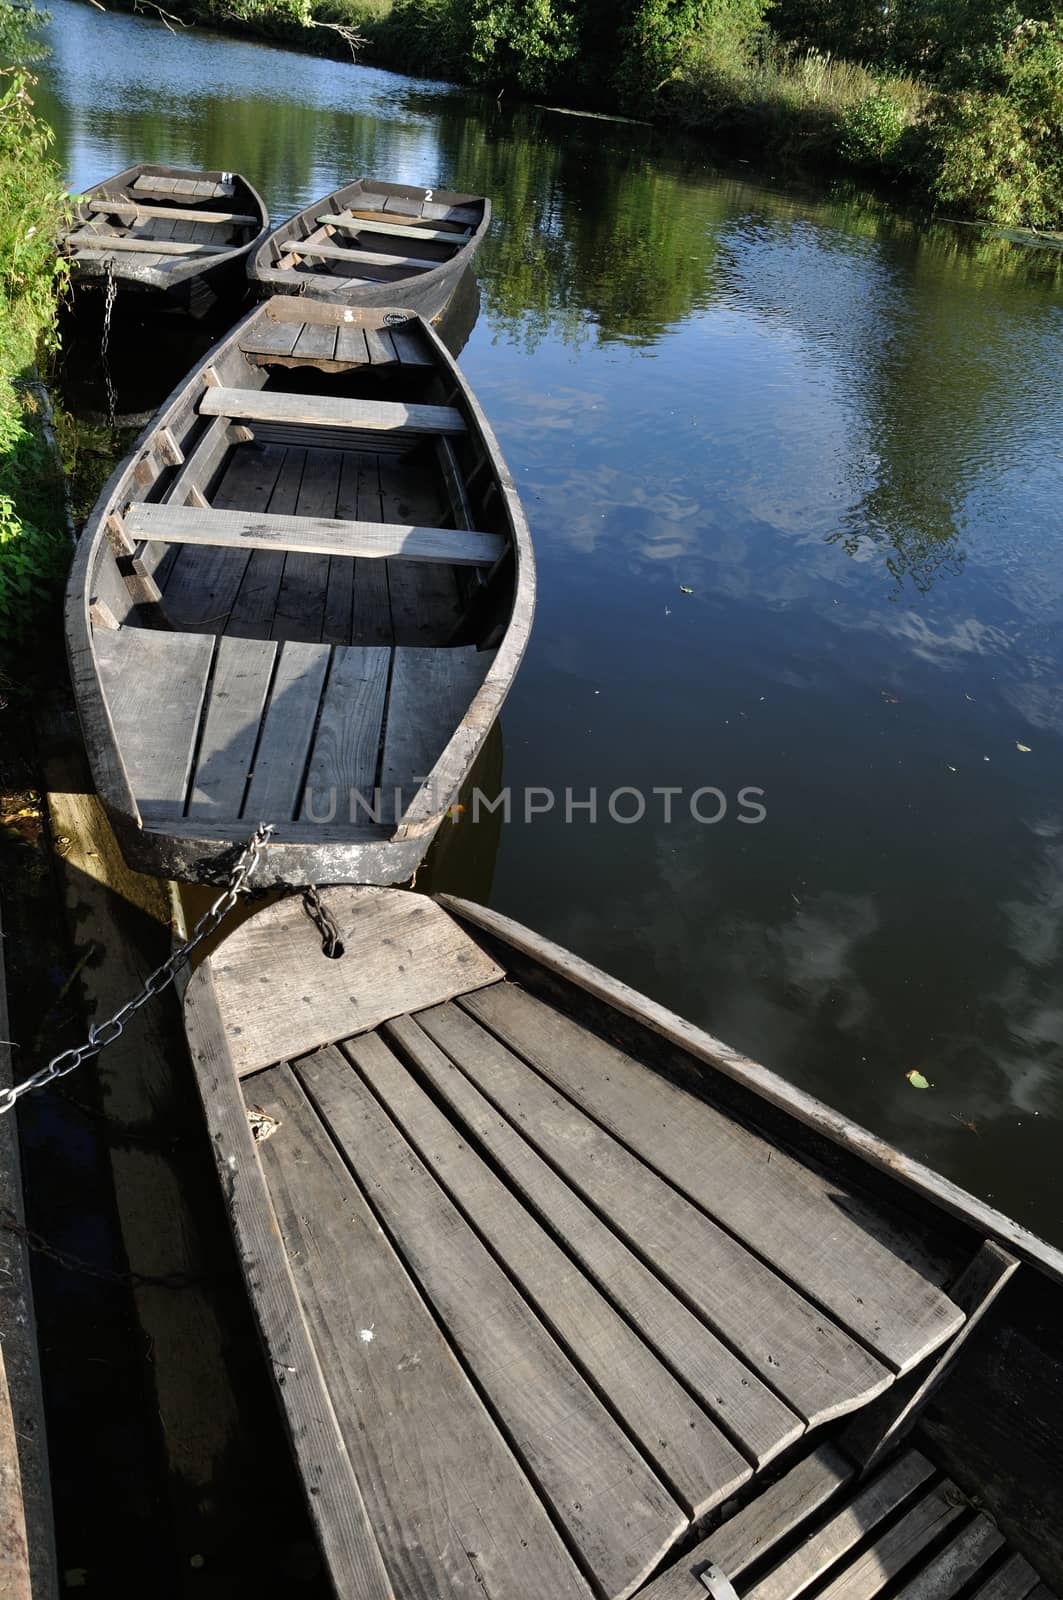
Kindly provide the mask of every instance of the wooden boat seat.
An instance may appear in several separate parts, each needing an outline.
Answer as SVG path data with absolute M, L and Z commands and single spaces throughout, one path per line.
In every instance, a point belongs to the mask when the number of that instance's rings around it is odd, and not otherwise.
M 409 434 L 460 435 L 467 430 L 461 411 L 445 406 L 366 401 L 333 396 L 239 389 L 211 386 L 205 390 L 199 405 L 200 414 L 263 422 L 312 427 L 319 426 Z
M 383 820 L 392 822 L 434 764 L 482 682 L 495 653 L 473 649 L 346 646 L 158 631 L 128 626 L 115 631 L 97 630 L 96 650 L 102 682 L 124 756 L 129 782 L 144 822 L 188 817 L 188 830 L 245 817 L 249 829 L 261 820 L 299 824 L 309 833 L 324 816 L 333 793 L 346 818 L 351 788 L 371 801 L 376 786 L 381 787 Z
M 153 237 L 149 235 L 127 236 L 109 233 L 90 233 L 77 230 L 65 235 L 66 242 L 78 249 L 91 249 L 112 252 L 141 252 L 159 255 L 183 256 L 221 254 L 228 254 L 233 248 L 232 244 L 222 245 L 191 241 L 187 242 Z
M 931 1462 L 915 1449 L 904 1451 L 869 1479 L 861 1479 L 852 1463 L 829 1444 L 813 1452 L 680 1559 L 676 1565 L 640 1592 L 639 1600 L 706 1600 L 706 1594 L 736 1594 L 739 1600 L 793 1600 L 813 1593 L 817 1600 L 872 1600 L 888 1588 L 893 1600 L 951 1600 L 962 1591 L 978 1600 L 1053 1600 L 1049 1591 L 1022 1555 L 1007 1551 L 1005 1538 L 989 1516 L 977 1510 L 951 1481 L 937 1473 Z
M 201 1069 L 215 1085 L 240 1076 L 244 1095 L 217 1146 L 234 1154 L 242 1183 L 264 1187 L 240 1192 L 237 1224 L 251 1226 L 260 1317 L 285 1309 L 266 1337 L 308 1381 L 281 1391 L 295 1438 L 305 1435 L 304 1417 L 333 1416 L 395 1594 L 455 1600 L 477 1591 L 522 1600 L 615 1600 L 639 1593 L 692 1524 L 728 1500 L 811 1427 L 857 1410 L 950 1339 L 964 1319 L 945 1293 L 908 1262 L 906 1236 L 879 1223 L 872 1235 L 844 1189 L 505 976 L 488 953 L 423 897 L 328 890 L 356 983 L 325 973 L 319 938 L 298 902 L 276 905 L 230 941 L 214 989 L 229 1061 Z M 247 1157 L 247 1111 L 272 1119 L 276 1132 Z M 262 986 L 263 952 L 284 948 L 284 979 Z M 455 1551 L 476 1552 L 472 1579 Z M 304 1328 L 312 1349 L 295 1346 L 293 1325 Z M 306 1465 L 324 1481 L 318 1453 Z
M 183 197 L 212 199 L 233 198 L 236 192 L 235 183 L 224 180 L 196 180 L 152 175 L 142 173 L 135 180 L 132 186 L 137 193 L 148 193 L 165 197 Z
M 366 251 L 355 247 L 345 247 L 321 243 L 312 245 L 293 241 L 289 246 L 289 254 L 311 260 L 318 259 L 341 262 L 355 269 L 362 265 L 391 267 L 408 271 L 428 271 L 439 265 L 439 261 L 391 254 Z
M 434 363 L 419 334 L 400 328 L 365 328 L 351 321 L 333 326 L 310 322 L 260 320 L 241 341 L 240 350 L 253 359 L 263 358 L 260 364 L 312 362 L 316 364 L 335 364 L 337 368 L 352 365 L 400 365 L 430 369 Z
M 157 218 L 175 221 L 187 221 L 256 228 L 260 227 L 260 219 L 249 214 L 154 205 L 108 199 L 95 198 L 88 201 L 88 209 L 92 212 L 107 215 L 126 216 L 133 220 Z
M 387 558 L 447 563 L 464 566 L 489 566 L 501 556 L 507 543 L 498 535 L 476 531 L 240 511 L 163 504 L 132 503 L 124 518 L 125 530 L 130 539 L 245 549 L 296 551 L 312 555 Z
M 467 230 L 452 231 L 400 224 L 362 217 L 349 211 L 321 215 L 316 220 L 320 225 L 333 228 L 341 232 L 356 234 L 366 232 L 388 236 L 446 244 L 459 247 L 467 243 Z

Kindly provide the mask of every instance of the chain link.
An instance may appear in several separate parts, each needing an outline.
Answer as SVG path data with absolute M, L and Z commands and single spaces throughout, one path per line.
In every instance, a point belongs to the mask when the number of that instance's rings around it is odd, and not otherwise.
M 335 960 L 344 954 L 341 929 L 330 912 L 321 899 L 316 884 L 310 884 L 303 893 L 303 904 L 308 916 L 318 929 L 322 939 L 322 949 L 327 958 Z
M 117 284 L 114 274 L 114 262 L 109 256 L 105 262 L 106 272 L 106 284 L 100 349 L 102 368 L 107 398 L 108 427 L 114 428 L 116 418 L 117 394 L 110 368 L 109 359 L 110 340 L 113 312 L 117 295 Z
M 188 940 L 180 946 L 147 978 L 140 993 L 128 1002 L 112 1017 L 90 1028 L 86 1042 L 63 1052 L 23 1081 L 0 1090 L 0 1115 L 13 1110 L 19 1098 L 30 1091 L 43 1087 L 70 1073 L 121 1037 L 128 1021 L 143 1007 L 168 987 L 199 945 L 214 932 L 235 905 L 247 886 L 274 829 L 271 824 L 260 824 L 242 852 L 232 872 L 227 886 L 199 920 Z
M 61 1267 L 109 1284 L 130 1288 L 155 1287 L 178 1290 L 192 1287 L 207 1281 L 205 1275 L 184 1273 L 179 1271 L 158 1275 L 127 1271 L 100 1266 L 50 1243 L 34 1230 L 24 1225 L 11 1212 L 0 1212 L 0 1230 L 20 1239 L 29 1249 L 51 1260 Z

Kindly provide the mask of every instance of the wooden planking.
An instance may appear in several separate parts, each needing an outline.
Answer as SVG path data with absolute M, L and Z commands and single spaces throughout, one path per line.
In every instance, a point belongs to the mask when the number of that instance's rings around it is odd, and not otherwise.
M 386 328 L 373 329 L 367 327 L 364 331 L 370 362 L 374 364 L 384 364 L 395 363 L 399 359 L 390 330 Z
M 175 241 L 160 236 L 159 232 L 141 237 L 129 237 L 116 234 L 94 235 L 77 232 L 66 235 L 66 242 L 79 250 L 119 251 L 125 253 L 148 253 L 158 256 L 173 256 L 218 255 L 229 252 L 235 246 Z
M 293 352 L 297 341 L 305 330 L 305 326 L 295 322 L 280 322 L 261 315 L 242 338 L 240 342 L 240 349 L 248 354 L 273 354 L 287 356 Z
M 747 1569 L 795 1532 L 802 1523 L 835 1498 L 855 1473 L 851 1464 L 831 1446 L 825 1445 L 810 1454 L 684 1556 L 640 1594 L 639 1600 L 701 1600 L 706 1592 L 697 1574 L 710 1562 L 735 1583 Z
M 896 1460 L 872 1482 L 863 1488 L 841 1509 L 759 1582 L 744 1590 L 743 1600 L 793 1600 L 833 1567 L 880 1524 L 899 1510 L 935 1473 L 932 1464 L 917 1451 L 908 1451 Z
M 219 644 L 187 812 L 191 818 L 239 817 L 276 658 L 277 644 L 261 640 L 221 637 Z
M 462 603 L 457 574 L 451 565 L 391 562 L 388 568 L 389 594 L 395 642 L 400 645 L 434 646 L 449 642 L 462 616 Z M 422 455 L 400 461 L 381 455 L 379 461 L 382 513 L 388 522 L 412 522 L 418 525 L 438 525 L 446 520 L 446 509 L 441 499 L 438 467 L 433 458 Z
M 332 360 L 334 356 L 338 330 L 335 325 L 306 323 L 299 333 L 292 354 L 302 357 L 320 357 Z
M 31 1568 L 25 1508 L 22 1487 L 18 1443 L 2 1347 L 0 1343 L 0 1594 L 7 1600 L 32 1600 Z
M 973 1579 L 1004 1544 L 1004 1539 L 993 1521 L 981 1513 L 945 1547 L 930 1560 L 917 1577 L 907 1582 L 897 1594 L 896 1600 L 950 1600 Z
M 441 264 L 439 261 L 379 252 L 371 252 L 355 247 L 320 244 L 293 243 L 289 247 L 292 254 L 313 260 L 320 259 L 333 262 L 341 262 L 352 268 L 351 276 L 358 277 L 362 275 L 357 269 L 363 265 L 395 268 L 407 273 L 428 271 Z
M 217 417 L 210 422 L 188 456 L 180 472 L 163 498 L 167 504 L 184 507 L 195 490 L 205 500 L 207 490 L 214 475 L 220 466 L 233 441 L 234 428 L 227 418 Z
M 277 1134 L 258 1148 L 307 1325 L 322 1359 L 332 1404 L 398 1600 L 471 1600 L 482 1594 L 521 1600 L 588 1600 L 590 1594 L 530 1484 L 458 1363 L 294 1077 L 282 1066 L 254 1080 L 249 1100 L 281 1124 Z
M 235 227 L 262 227 L 261 218 L 248 214 L 225 211 L 212 211 L 146 204 L 101 198 L 90 198 L 87 206 L 91 212 L 129 217 L 134 221 L 155 217 L 184 222 L 215 224 L 224 224 Z
M 991 1578 L 976 1590 L 970 1600 L 1025 1600 L 1038 1586 L 1038 1575 L 1022 1555 L 1016 1552 L 1008 1556 Z
M 245 578 L 250 550 L 219 547 L 200 549 L 183 547 L 163 589 L 166 615 L 175 626 L 222 633 Z M 212 512 L 264 509 L 269 502 L 284 460 L 284 452 L 274 445 L 242 444 L 233 449 L 224 474 L 214 493 Z M 159 516 L 184 515 L 191 508 L 157 507 Z
M 394 642 L 389 586 L 390 564 L 364 559 L 354 563 L 351 623 L 351 640 L 370 644 Z M 360 520 L 382 520 L 382 503 L 380 489 L 379 458 L 374 455 L 363 454 L 356 457 L 349 457 L 341 487 L 340 505 L 345 504 L 344 495 L 354 492 L 353 465 L 357 462 L 357 511 Z
M 555 1168 L 756 1373 L 811 1425 L 850 1411 L 887 1387 L 891 1376 L 875 1359 L 799 1295 L 790 1285 L 555 1090 L 469 1016 L 454 1016 L 452 1007 L 444 1030 L 433 1020 L 433 1034 L 461 1068 Z M 462 1001 L 477 1015 L 492 991 L 485 990 Z
M 481 206 L 449 205 L 437 202 L 425 202 L 420 208 L 420 213 L 424 218 L 437 221 L 443 220 L 472 227 L 478 226 L 483 221 L 483 210 Z
M 654 1348 L 756 1467 L 762 1466 L 802 1434 L 804 1423 L 732 1353 L 533 1149 L 450 1060 L 444 1049 L 460 1050 L 460 1033 L 467 1019 L 448 1006 L 389 1023 L 384 1030 L 478 1142 L 513 1189 L 541 1219 L 640 1334 Z M 447 1029 L 448 1020 L 456 1024 L 456 1033 Z
M 339 555 L 452 563 L 456 565 L 487 565 L 499 557 L 507 546 L 500 535 L 434 527 L 351 522 L 302 510 L 294 516 L 250 511 L 164 505 L 135 501 L 125 515 L 126 530 L 132 538 L 198 546 L 225 547 L 236 550 L 281 549 L 319 556 Z M 321 484 L 335 505 L 340 464 L 337 452 L 320 452 L 330 459 L 315 461 Z M 307 504 L 309 495 L 301 494 L 299 505 Z
M 392 329 L 393 341 L 401 363 L 410 366 L 422 366 L 427 364 L 427 354 L 420 334 L 415 330 L 406 327 L 398 326 Z
M 365 332 L 361 327 L 354 325 L 340 324 L 337 330 L 334 357 L 337 362 L 347 362 L 358 365 L 370 364 Z
M 332 557 L 329 562 L 322 631 L 322 638 L 330 643 L 347 644 L 355 640 L 352 632 L 355 559 L 340 555 Z M 343 521 L 359 521 L 359 484 L 363 458 L 343 451 L 335 507 L 336 518 Z M 371 642 L 390 643 L 390 627 L 384 638 Z
M 311 819 L 330 812 L 342 817 L 349 815 L 351 790 L 359 793 L 371 807 L 380 751 L 391 653 L 387 648 L 336 647 L 310 761 L 303 804 Z
M 464 1134 L 437 1109 L 377 1033 L 350 1040 L 342 1047 L 422 1160 L 524 1295 L 691 1516 L 699 1518 L 734 1492 L 752 1475 L 747 1463 L 642 1340 L 510 1190 L 470 1148 Z
M 495 654 L 471 647 L 426 649 L 396 647 L 382 762 L 381 787 L 387 795 L 401 788 L 403 808 L 429 774 L 453 734 L 465 716 Z M 437 802 L 445 809 L 452 796 L 440 794 Z
M 318 223 L 329 225 L 341 232 L 358 234 L 364 232 L 374 233 L 394 237 L 448 244 L 457 247 L 465 245 L 468 241 L 468 235 L 463 232 L 429 228 L 389 222 L 376 214 L 367 219 L 349 211 L 317 217 Z
M 818 1592 L 817 1600 L 871 1600 L 967 1511 L 967 1506 L 955 1485 L 947 1481 L 931 1491 Z
M 282 644 L 243 812 L 248 820 L 281 823 L 295 818 L 302 796 L 303 780 L 330 657 L 329 646 L 288 640 Z
M 433 434 L 461 434 L 467 430 L 461 412 L 452 407 L 358 400 L 339 396 L 236 389 L 217 386 L 206 389 L 200 403 L 200 412 L 207 415 L 223 415 L 261 421 L 303 425 L 330 425 L 353 429 Z
M 268 1357 L 267 1365 L 286 1414 L 292 1447 L 324 1558 L 337 1595 L 357 1596 L 359 1600 L 396 1600 L 394 1589 L 385 1573 L 378 1545 L 324 1380 L 312 1337 L 304 1318 L 242 1097 L 234 1079 L 224 1035 L 217 1025 L 212 966 L 207 961 L 192 975 L 185 999 L 186 1030 L 209 1137 L 241 1266 L 249 1282 L 255 1314 Z
M 338 1050 L 327 1047 L 297 1064 L 294 1071 L 362 1185 L 370 1203 L 505 1430 L 519 1456 L 580 1559 L 608 1600 L 633 1594 L 689 1523 L 684 1515 L 437 1184 Z
M 213 635 L 165 632 L 128 627 L 114 633 L 96 631 L 95 648 L 103 690 L 115 729 L 116 743 L 144 822 L 183 815 L 198 728 L 215 646 Z
M 337 551 L 315 552 L 305 544 L 285 542 L 288 549 L 272 627 L 273 637 L 312 641 L 321 639 L 330 564 L 328 557 Z M 334 520 L 343 458 L 338 451 L 308 451 L 296 506 L 296 516 L 289 522 L 303 529 L 322 526 L 325 518 Z
M 253 550 L 229 616 L 226 630 L 236 635 L 256 637 L 269 636 L 283 576 L 284 551 Z M 270 446 L 279 453 L 280 467 L 266 503 L 260 507 L 273 514 L 286 515 L 293 513 L 297 502 L 306 460 L 306 450 Z
M 784 1273 L 892 1366 L 904 1372 L 962 1326 L 963 1316 L 946 1295 L 847 1216 L 838 1198 L 805 1168 L 700 1099 L 650 1070 L 512 984 L 498 1003 L 485 995 L 479 1018 L 698 1205 Z
M 241 1076 L 377 1025 L 412 1008 L 430 1006 L 502 977 L 502 971 L 451 918 L 425 896 L 371 888 L 322 889 L 322 899 L 338 923 L 344 943 L 356 953 L 357 983 L 337 982 L 337 965 L 322 958 L 320 937 L 297 896 L 282 900 L 233 930 L 218 956 L 218 1003 L 235 1069 Z M 284 982 L 263 982 L 280 950 L 284 951 Z

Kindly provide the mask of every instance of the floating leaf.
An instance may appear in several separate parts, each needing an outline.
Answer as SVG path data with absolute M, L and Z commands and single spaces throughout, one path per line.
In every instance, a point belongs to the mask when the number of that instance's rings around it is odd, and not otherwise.
M 913 1069 L 908 1072 L 905 1075 L 910 1084 L 914 1087 L 922 1090 L 929 1089 L 932 1085 L 922 1072 L 917 1069 Z
M 1032 748 L 1020 742 L 1016 742 L 1016 749 L 1021 753 L 1031 753 Z
M 680 585 L 680 592 L 686 595 L 693 595 L 694 591 L 693 588 Z

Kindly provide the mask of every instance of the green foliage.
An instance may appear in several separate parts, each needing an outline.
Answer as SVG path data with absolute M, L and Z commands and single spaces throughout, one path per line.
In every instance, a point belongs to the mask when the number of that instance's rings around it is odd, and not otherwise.
M 857 101 L 842 113 L 839 124 L 838 150 L 844 160 L 855 166 L 871 168 L 886 168 L 898 159 L 909 123 L 903 109 L 891 95 L 881 88 Z
M 12 0 L 0 0 L 0 66 L 12 67 L 29 65 L 44 58 L 48 49 L 37 36 L 39 28 L 50 19 L 47 12 L 36 12 L 30 5 L 12 4 Z
M 573 0 L 468 0 L 471 75 L 478 81 L 511 83 L 523 90 L 538 94 L 556 80 L 562 68 L 576 56 L 578 46 L 577 15 Z

